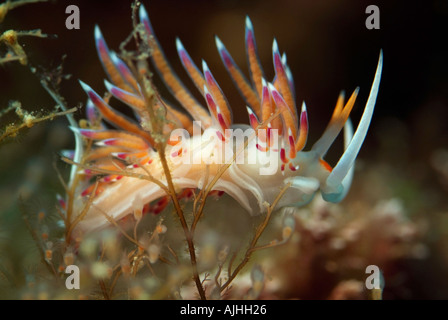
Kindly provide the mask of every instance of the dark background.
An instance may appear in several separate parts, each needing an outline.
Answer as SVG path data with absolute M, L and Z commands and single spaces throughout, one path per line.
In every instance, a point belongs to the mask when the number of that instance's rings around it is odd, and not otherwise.
M 334 1 L 280 0 L 240 1 L 232 0 L 195 1 L 153 0 L 144 2 L 156 34 L 172 66 L 200 101 L 200 96 L 183 71 L 175 47 L 175 36 L 179 37 L 197 65 L 204 58 L 232 105 L 235 122 L 247 122 L 245 106 L 222 64 L 214 43 L 214 34 L 218 35 L 243 71 L 247 71 L 244 44 L 245 15 L 250 17 L 254 27 L 260 58 L 269 80 L 273 75 L 271 47 L 273 38 L 277 39 L 281 53 L 286 51 L 295 82 L 298 106 L 303 99 L 307 104 L 310 121 L 310 142 L 315 141 L 323 131 L 330 117 L 340 91 L 345 90 L 349 94 L 359 85 L 361 90 L 352 115 L 355 126 L 359 119 L 370 90 L 380 50 L 384 53 L 383 75 L 375 111 L 370 130 L 359 156 L 360 160 L 372 164 L 384 163 L 393 168 L 393 172 L 410 185 L 417 185 L 422 204 L 414 208 L 409 204 L 410 210 L 421 214 L 446 211 L 447 206 L 445 182 L 430 163 L 435 152 L 448 147 L 448 57 L 446 24 L 448 20 L 448 1 L 364 1 L 350 0 Z M 132 31 L 131 1 L 62 1 L 32 4 L 11 11 L 0 26 L 2 32 L 9 29 L 22 30 L 39 29 L 58 38 L 23 38 L 21 42 L 29 56 L 30 65 L 41 68 L 50 69 L 59 65 L 65 53 L 64 72 L 73 76 L 61 84 L 61 92 L 71 107 L 85 102 L 86 98 L 77 80 L 81 79 L 100 93 L 104 91 L 103 80 L 105 76 L 96 54 L 93 33 L 95 23 L 99 25 L 111 49 L 117 50 L 119 45 Z M 24 179 L 34 175 L 33 164 L 38 161 L 50 170 L 59 150 L 73 147 L 73 141 L 64 118 L 31 129 L 32 134 L 20 136 L 0 149 L 0 183 L 2 210 L 14 212 L 15 207 L 8 199 L 15 199 Z M 54 103 L 28 68 L 15 63 L 0 66 L 0 108 L 7 106 L 9 100 L 20 100 L 26 110 L 52 109 Z M 421 280 L 416 279 L 414 298 L 448 298 L 442 279 L 448 278 L 441 262 L 442 258 L 433 258 L 427 266 L 406 266 L 417 269 L 417 274 L 426 274 Z M 72 3 L 80 8 L 81 30 L 66 30 L 65 25 L 65 8 Z M 364 11 L 368 5 L 377 5 L 380 10 L 380 30 L 369 30 L 364 26 L 367 15 Z M 54 181 L 47 188 L 48 197 L 61 187 Z M 336 150 L 328 155 L 331 164 L 341 154 Z M 1 127 L 14 118 L 13 114 L 0 120 Z M 45 191 L 38 203 L 44 203 Z M 438 243 L 445 250 L 447 245 Z M 440 284 L 437 290 L 431 288 Z
M 378 162 L 384 161 L 401 169 L 407 167 L 410 178 L 430 183 L 438 178 L 429 165 L 434 151 L 448 146 L 448 70 L 445 27 L 448 16 L 448 1 L 307 1 L 303 0 L 257 1 L 195 1 L 155 0 L 144 2 L 156 34 L 169 60 L 179 76 L 199 100 L 203 100 L 181 67 L 175 47 L 175 36 L 179 37 L 197 65 L 201 66 L 201 59 L 205 59 L 232 106 L 235 122 L 248 122 L 245 106 L 222 64 L 214 42 L 214 35 L 218 35 L 243 71 L 247 72 L 244 44 L 245 15 L 249 15 L 253 24 L 260 57 L 267 78 L 272 80 L 272 40 L 276 37 L 281 52 L 286 52 L 294 78 L 298 105 L 305 99 L 308 108 L 310 123 L 309 145 L 319 137 L 327 124 L 340 91 L 344 90 L 349 94 L 359 85 L 360 91 L 352 116 L 355 126 L 361 115 L 372 83 L 380 49 L 384 51 L 384 67 L 378 99 L 370 130 L 360 154 L 360 158 Z M 110 48 L 115 51 L 132 30 L 130 1 L 60 1 L 26 5 L 10 12 L 2 25 L 3 29 L 29 30 L 39 28 L 49 35 L 57 35 L 57 39 L 23 38 L 22 42 L 29 55 L 30 65 L 49 70 L 59 65 L 65 54 L 64 71 L 72 77 L 61 84 L 61 93 L 72 107 L 85 102 L 85 95 L 78 82 L 79 78 L 101 93 L 105 91 L 103 81 L 105 76 L 96 54 L 93 33 L 95 24 L 99 25 Z M 27 110 L 47 109 L 55 104 L 28 68 L 15 63 L 0 67 L 0 105 L 6 105 L 10 99 L 19 99 Z M 81 30 L 69 30 L 65 27 L 66 7 L 72 3 L 80 8 Z M 365 26 L 367 5 L 377 5 L 380 10 L 380 30 L 368 30 Z M 65 136 L 64 119 L 59 119 L 58 135 L 66 139 L 60 142 L 66 148 L 72 146 L 73 141 Z M 329 153 L 327 160 L 333 165 L 340 155 L 340 148 Z M 159 89 L 165 97 L 171 98 L 160 84 Z
M 197 65 L 205 58 L 231 103 L 237 122 L 246 121 L 245 108 L 222 65 L 214 45 L 214 34 L 219 36 L 242 69 L 246 71 L 244 47 L 244 19 L 247 14 L 253 23 L 261 60 L 268 78 L 273 75 L 271 49 L 274 36 L 278 41 L 281 52 L 286 52 L 295 80 L 298 101 L 306 100 L 312 121 L 325 125 L 340 90 L 352 91 L 357 86 L 362 87 L 354 117 L 360 115 L 371 85 L 380 48 L 384 50 L 384 66 L 382 82 L 373 126 L 377 125 L 380 118 L 391 116 L 406 122 L 430 112 L 421 106 L 430 103 L 446 104 L 448 80 L 447 53 L 443 31 L 448 13 L 447 1 L 336 1 L 202 1 L 144 1 L 158 39 L 172 64 L 186 84 L 190 84 L 178 61 L 174 40 L 178 35 Z M 99 24 L 111 49 L 116 49 L 132 30 L 130 1 L 62 1 L 32 4 L 11 11 L 2 25 L 3 29 L 29 30 L 39 28 L 45 33 L 58 35 L 57 39 L 23 38 L 22 42 L 29 53 L 31 65 L 49 67 L 58 65 L 63 54 L 68 54 L 63 69 L 74 77 L 62 86 L 66 99 L 72 104 L 85 100 L 76 79 L 82 79 L 99 91 L 103 89 L 102 81 L 104 74 L 96 56 L 93 38 L 94 25 Z M 9 65 L 1 68 L 0 104 L 4 104 L 13 97 L 20 95 L 24 105 L 32 107 L 42 97 L 44 103 L 45 95 L 26 70 Z M 67 30 L 65 26 L 65 8 L 70 4 L 78 5 L 81 13 L 81 30 Z M 380 8 L 380 30 L 369 30 L 365 27 L 366 7 L 373 4 Z M 311 132 L 322 132 L 317 128 Z
M 447 136 L 444 124 L 447 115 L 448 69 L 444 32 L 448 11 L 448 1 L 432 1 L 299 1 L 295 0 L 267 1 L 183 1 L 165 0 L 144 2 L 158 38 L 177 73 L 201 100 L 180 65 L 175 47 L 175 36 L 179 37 L 195 62 L 200 65 L 201 59 L 205 59 L 230 101 L 236 122 L 247 122 L 247 117 L 243 102 L 224 69 L 214 44 L 214 34 L 219 36 L 242 69 L 247 72 L 244 48 L 244 21 L 247 14 L 253 22 L 260 57 L 268 80 L 273 75 L 271 49 L 273 37 L 277 38 L 281 52 L 286 52 L 295 81 L 298 104 L 304 99 L 307 103 L 311 125 L 311 137 L 317 138 L 325 127 L 340 90 L 350 93 L 359 85 L 361 90 L 352 118 L 358 120 L 370 89 L 380 49 L 384 50 L 384 65 L 382 81 L 372 127 L 366 143 L 378 143 L 385 126 L 403 126 L 413 145 L 407 148 L 402 156 L 420 157 L 436 147 L 447 145 Z M 44 33 L 58 35 L 56 39 L 22 38 L 32 65 L 50 68 L 60 65 L 62 55 L 67 54 L 63 70 L 73 77 L 62 85 L 62 93 L 72 107 L 86 99 L 76 79 L 82 79 L 98 91 L 105 90 L 102 81 L 105 76 L 96 56 L 93 35 L 94 24 L 99 24 L 111 49 L 116 49 L 132 30 L 130 1 L 62 1 L 33 4 L 16 9 L 9 14 L 2 25 L 3 29 L 27 30 L 41 28 Z M 27 69 L 16 65 L 0 67 L 0 105 L 5 105 L 11 99 L 19 97 L 25 107 L 39 109 L 53 103 Z M 65 29 L 65 8 L 70 4 L 78 5 L 81 15 L 81 30 Z M 366 7 L 373 4 L 380 8 L 380 30 L 369 30 L 365 27 Z

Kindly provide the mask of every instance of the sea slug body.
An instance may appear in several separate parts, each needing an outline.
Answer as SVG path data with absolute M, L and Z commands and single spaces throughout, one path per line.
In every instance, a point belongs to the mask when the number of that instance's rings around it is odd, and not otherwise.
M 380 82 L 382 67 L 382 52 L 369 96 L 357 129 L 353 132 L 349 117 L 358 93 L 357 88 L 346 102 L 343 92 L 339 96 L 329 124 L 319 140 L 305 150 L 309 129 L 306 103 L 296 107 L 293 79 L 284 54 L 280 54 L 278 44 L 274 39 L 272 49 L 275 78 L 270 82 L 265 79 L 258 58 L 252 22 L 246 17 L 246 50 L 251 80 L 246 79 L 221 41 L 216 37 L 217 49 L 228 72 L 246 102 L 250 125 L 233 124 L 231 108 L 205 61 L 201 71 L 190 57 L 180 40 L 176 38 L 176 45 L 182 65 L 204 98 L 204 106 L 185 88 L 168 63 L 156 38 L 145 9 L 142 5 L 139 10 L 140 21 L 146 33 L 151 52 L 152 64 L 168 88 L 186 112 L 180 111 L 157 95 L 154 110 L 165 117 L 162 131 L 166 141 L 165 154 L 173 183 L 181 196 L 191 196 L 190 190 L 205 188 L 218 174 L 222 174 L 213 186 L 212 191 L 228 194 L 252 215 L 261 214 L 266 211 L 265 203 L 272 203 L 285 183 L 291 186 L 278 202 L 278 207 L 305 205 L 319 190 L 326 201 L 338 202 L 346 195 L 351 183 L 354 163 L 366 135 L 372 117 Z M 105 215 L 117 221 L 150 203 L 159 200 L 156 214 L 167 204 L 166 179 L 159 154 L 154 147 L 158 140 L 145 125 L 150 117 L 141 85 L 132 71 L 118 55 L 109 50 L 100 30 L 96 26 L 95 37 L 98 54 L 109 79 L 105 85 L 112 99 L 118 99 L 131 107 L 135 114 L 137 121 L 128 118 L 112 108 L 107 98 L 103 98 L 85 83 L 81 84 L 88 97 L 86 111 L 90 129 L 71 127 L 75 133 L 94 143 L 88 151 L 77 149 L 78 162 L 82 160 L 92 168 L 77 168 L 74 177 L 81 181 L 75 202 L 76 207 L 83 208 L 92 192 L 96 191 L 86 214 L 76 228 L 78 232 L 88 232 L 111 225 Z M 342 128 L 344 132 L 345 150 L 333 169 L 323 158 Z M 147 179 L 139 179 L 137 175 L 149 175 L 159 183 Z M 115 173 L 106 175 L 96 172 L 95 168 Z M 223 173 L 219 171 L 225 164 L 230 164 Z M 134 175 L 122 175 L 123 170 Z M 114 126 L 107 126 L 103 120 Z

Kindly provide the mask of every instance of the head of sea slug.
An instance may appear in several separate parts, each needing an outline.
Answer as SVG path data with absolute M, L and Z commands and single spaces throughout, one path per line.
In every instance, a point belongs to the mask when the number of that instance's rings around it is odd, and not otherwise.
M 232 109 L 204 60 L 200 70 L 187 52 L 180 40 L 176 39 L 177 50 L 184 69 L 204 98 L 204 103 L 199 103 L 179 79 L 166 59 L 152 28 L 145 8 L 140 6 L 139 17 L 144 35 L 140 34 L 143 41 L 147 41 L 151 50 L 150 57 L 152 65 L 181 107 L 173 106 L 157 94 L 151 97 L 152 112 L 148 111 L 148 95 L 140 74 L 136 73 L 115 53 L 110 51 L 99 28 L 95 27 L 95 38 L 98 55 L 108 77 L 104 85 L 112 98 L 123 102 L 133 110 L 136 119 L 130 119 L 111 107 L 108 99 L 104 99 L 85 83 L 81 84 L 88 97 L 86 112 L 89 128 L 71 127 L 75 134 L 93 143 L 91 149 L 78 145 L 74 153 L 74 161 L 89 165 L 73 169 L 71 180 L 81 181 L 74 204 L 84 216 L 75 228 L 83 233 L 112 225 L 111 219 L 117 221 L 151 204 L 149 210 L 158 213 L 168 204 L 167 189 L 168 185 L 160 151 L 156 147 L 161 137 L 156 137 L 147 124 L 162 114 L 160 134 L 165 137 L 164 156 L 174 185 L 179 197 L 189 197 L 194 190 L 207 188 L 212 183 L 211 191 L 229 195 L 251 214 L 263 213 L 266 209 L 265 203 L 272 203 L 285 185 L 289 187 L 278 202 L 277 207 L 305 205 L 319 190 L 326 201 L 337 202 L 343 199 L 349 189 L 353 174 L 354 162 L 365 138 L 374 111 L 382 70 L 382 52 L 362 117 L 354 132 L 349 117 L 358 93 L 357 88 L 345 102 L 344 92 L 340 94 L 329 123 L 321 137 L 310 148 L 306 148 L 309 127 L 306 104 L 297 109 L 292 75 L 288 66 L 285 53 L 281 56 L 277 42 L 273 41 L 272 52 L 275 75 L 270 82 L 266 79 L 258 58 L 253 26 L 250 19 L 246 17 L 245 30 L 246 51 L 250 77 L 248 79 L 235 63 L 230 54 L 219 38 L 215 39 L 217 49 L 229 74 L 245 101 L 248 114 L 249 125 L 233 124 Z M 333 168 L 323 158 L 342 129 L 344 133 L 344 152 Z

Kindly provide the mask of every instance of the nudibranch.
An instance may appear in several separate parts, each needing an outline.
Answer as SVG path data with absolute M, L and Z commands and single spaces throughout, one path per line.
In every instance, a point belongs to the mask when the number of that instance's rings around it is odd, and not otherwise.
M 266 80 L 259 61 L 252 23 L 247 16 L 245 28 L 245 41 L 250 80 L 237 66 L 223 43 L 216 37 L 216 45 L 225 67 L 245 101 L 250 125 L 233 124 L 230 106 L 206 63 L 202 61 L 202 71 L 196 66 L 179 39 L 176 39 L 177 50 L 183 67 L 204 98 L 204 108 L 184 86 L 166 59 L 153 31 L 145 7 L 139 9 L 139 20 L 147 34 L 152 64 L 169 90 L 186 112 L 176 109 L 161 97 L 156 96 L 155 109 L 163 112 L 163 134 L 170 137 L 164 151 L 178 197 L 190 198 L 192 190 L 205 188 L 218 173 L 223 164 L 231 163 L 213 186 L 212 192 L 228 194 L 252 215 L 266 212 L 266 203 L 272 203 L 286 183 L 290 185 L 277 204 L 278 208 L 288 206 L 300 206 L 309 202 L 319 190 L 326 201 L 337 202 L 344 198 L 351 184 L 354 163 L 365 137 L 373 115 L 382 71 L 382 57 L 381 53 L 368 100 L 358 126 L 354 134 L 349 116 L 358 94 L 357 88 L 346 102 L 343 92 L 339 97 L 328 125 L 320 139 L 309 149 L 305 151 L 308 133 L 307 107 L 303 102 L 299 111 L 296 106 L 293 78 L 285 56 L 280 54 L 277 42 L 273 42 L 272 51 L 275 76 L 271 82 Z M 74 205 L 81 209 L 91 193 L 95 192 L 84 218 L 75 228 L 83 233 L 110 226 L 110 220 L 105 215 L 117 221 L 150 204 L 152 212 L 160 212 L 169 200 L 164 188 L 166 181 L 159 154 L 154 147 L 156 139 L 147 125 L 149 115 L 142 89 L 134 73 L 117 54 L 109 50 L 100 30 L 97 26 L 95 32 L 97 52 L 109 79 L 105 84 L 109 95 L 104 99 L 85 83 L 80 83 L 88 97 L 86 112 L 90 128 L 71 127 L 75 134 L 92 142 L 93 147 L 87 152 L 79 145 L 75 151 L 75 160 L 87 163 L 93 168 L 99 168 L 116 174 L 102 174 L 86 168 L 76 168 L 71 176 L 81 182 Z M 344 152 L 333 168 L 324 159 L 325 154 L 344 127 Z M 112 108 L 108 99 L 118 99 L 133 109 L 136 119 L 132 120 Z M 140 174 L 149 174 L 163 184 L 136 177 Z M 239 137 L 246 141 L 239 150 L 231 143 Z M 137 174 L 132 176 L 122 174 L 123 170 Z

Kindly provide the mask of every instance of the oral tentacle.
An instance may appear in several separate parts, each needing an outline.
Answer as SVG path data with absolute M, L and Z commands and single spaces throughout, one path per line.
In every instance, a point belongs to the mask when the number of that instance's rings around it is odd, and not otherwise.
M 339 199 L 336 199 L 338 202 L 345 198 L 351 186 L 353 179 L 355 167 L 354 163 L 349 170 L 347 174 L 341 182 L 343 191 L 342 192 L 339 197 Z M 344 127 L 344 149 L 347 149 L 349 145 L 353 138 L 353 126 L 351 121 L 349 117 Z
M 336 189 L 347 175 L 347 174 L 352 167 L 365 138 L 372 118 L 380 83 L 383 61 L 383 55 L 381 50 L 377 68 L 371 90 L 363 114 L 353 137 L 350 142 L 350 143 L 328 177 L 326 183 L 326 187 L 330 190 Z

